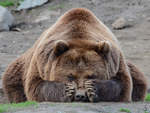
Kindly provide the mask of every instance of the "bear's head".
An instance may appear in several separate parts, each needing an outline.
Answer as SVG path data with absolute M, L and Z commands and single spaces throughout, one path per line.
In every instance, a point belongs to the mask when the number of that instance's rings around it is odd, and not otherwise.
M 90 41 L 81 41 L 81 40 L 73 42 L 74 41 L 68 42 L 60 40 L 56 42 L 55 45 L 53 52 L 54 57 L 53 60 L 54 60 L 52 66 L 51 71 L 52 73 L 50 79 L 51 80 L 66 82 L 71 82 L 73 81 L 77 83 L 79 85 L 77 86 L 83 88 L 82 84 L 85 80 L 90 79 L 95 79 L 106 80 L 108 76 L 107 68 L 106 63 L 107 65 L 106 57 L 105 57 L 108 53 L 110 49 L 110 43 L 106 41 L 99 42 L 95 43 L 93 43 Z

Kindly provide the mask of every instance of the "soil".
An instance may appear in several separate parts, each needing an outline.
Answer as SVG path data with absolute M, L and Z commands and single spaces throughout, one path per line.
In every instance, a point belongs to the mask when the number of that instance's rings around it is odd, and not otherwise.
M 72 8 L 80 7 L 84 7 L 89 9 L 102 21 L 109 27 L 116 36 L 120 42 L 123 51 L 127 59 L 131 61 L 139 67 L 142 72 L 146 75 L 150 87 L 150 29 L 150 0 L 85 0 L 87 1 L 79 0 L 51 0 L 50 2 L 40 7 L 28 10 L 24 10 L 20 12 L 13 11 L 15 7 L 11 7 L 12 12 L 16 19 L 14 26 L 20 29 L 21 31 L 0 32 L 0 77 L 2 77 L 3 73 L 10 62 L 14 60 L 32 46 L 33 44 L 38 38 L 42 32 L 48 28 L 65 12 Z M 112 26 L 112 22 L 121 17 L 125 18 L 130 23 L 130 27 L 125 28 L 118 30 L 113 30 Z M 143 106 L 148 103 L 137 103 L 130 104 L 106 103 L 106 107 L 114 108 L 115 110 L 119 106 L 124 106 L 130 107 L 133 111 Z M 103 102 L 95 105 L 98 106 L 102 106 Z M 65 112 L 68 113 L 77 113 L 76 112 Z M 90 113 L 97 113 L 95 112 L 87 112 Z M 138 113 L 143 113 L 141 112 L 135 112 Z M 61 113 L 60 111 L 56 113 Z

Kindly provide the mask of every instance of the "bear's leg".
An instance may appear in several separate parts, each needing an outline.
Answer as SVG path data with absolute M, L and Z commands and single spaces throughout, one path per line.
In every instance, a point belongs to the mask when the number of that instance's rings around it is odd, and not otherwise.
M 3 76 L 3 88 L 4 92 L 8 98 L 8 99 L 12 104 L 12 102 L 14 103 L 26 101 L 26 97 L 24 93 L 23 83 L 22 82 L 23 66 L 24 65 L 21 58 L 17 59 L 16 61 L 9 65 L 9 66 Z
M 120 95 L 123 89 L 123 85 L 119 80 L 111 79 L 112 80 L 108 80 L 94 81 L 90 80 L 85 82 L 85 86 L 87 89 L 87 94 L 89 95 L 88 97 L 91 102 L 102 101 L 119 101 L 121 96 L 122 95 Z M 145 77 L 141 71 L 134 65 L 128 62 L 127 64 L 129 68 L 130 73 L 133 81 L 133 85 L 132 98 L 133 101 L 144 101 L 145 95 L 146 97 L 147 87 L 147 81 Z
M 36 101 L 40 102 L 44 101 L 61 102 L 66 102 L 71 101 L 70 98 L 71 100 L 74 91 L 72 90 L 74 90 L 72 86 L 71 85 L 67 85 L 61 82 L 49 81 L 44 80 L 41 78 L 36 65 L 37 64 L 31 63 L 31 66 L 30 66 L 28 74 L 26 75 L 25 86 L 25 93 L 28 100 L 32 101 Z
M 133 83 L 133 90 L 132 97 L 133 101 L 144 101 L 145 95 L 146 97 L 147 87 L 147 81 L 145 77 L 141 71 L 134 65 L 131 63 L 129 62 L 127 63 L 132 77 Z
M 120 95 L 123 89 L 123 85 L 122 84 L 119 80 L 111 79 L 112 80 L 107 80 L 95 81 L 89 80 L 85 82 L 85 86 L 87 89 L 87 94 L 89 95 L 88 97 L 91 102 L 102 101 L 119 101 L 121 96 Z M 145 95 L 146 97 L 147 87 L 147 81 L 145 77 L 141 71 L 134 65 L 129 62 L 127 64 L 129 68 L 130 73 L 133 81 L 133 85 L 132 98 L 133 101 L 144 101 Z M 95 88 L 96 90 L 96 91 L 94 90 Z M 97 95 L 99 96 L 96 96 Z
M 72 91 L 72 92 L 67 92 L 68 94 L 68 98 L 66 95 L 66 87 L 68 87 L 64 84 L 60 82 L 51 81 L 47 81 L 40 79 L 42 78 L 36 77 L 32 77 L 34 78 L 27 82 L 26 83 L 26 95 L 28 100 L 33 101 L 43 102 L 43 101 L 60 102 L 69 102 L 73 100 L 71 100 L 72 95 L 73 89 L 69 89 L 70 86 L 69 86 L 67 91 Z
M 120 95 L 120 101 L 127 102 L 128 102 L 132 101 L 132 97 L 133 85 L 132 78 L 129 71 L 128 67 L 125 60 L 124 59 L 122 55 L 121 54 L 120 59 L 119 69 L 115 77 L 115 79 L 121 82 L 123 87 L 122 90 L 121 94 Z
M 90 102 L 108 101 L 119 101 L 120 98 L 120 94 L 122 90 L 122 86 L 121 82 L 113 79 L 111 80 L 104 80 L 96 81 L 98 80 L 92 81 L 94 80 L 89 80 L 85 82 L 85 87 L 87 90 L 87 95 L 89 99 Z

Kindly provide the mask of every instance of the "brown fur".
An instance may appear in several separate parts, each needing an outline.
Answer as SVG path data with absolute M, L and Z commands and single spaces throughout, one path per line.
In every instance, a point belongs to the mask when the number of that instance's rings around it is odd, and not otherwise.
M 65 101 L 69 98 L 66 99 L 64 90 L 71 87 L 67 87 L 66 84 L 73 81 L 76 83 L 76 90 L 85 89 L 84 82 L 89 79 L 106 80 L 111 80 L 113 77 L 122 83 L 122 88 L 120 93 L 120 97 L 119 101 L 131 101 L 132 94 L 138 96 L 140 101 L 144 99 L 147 88 L 147 85 L 142 73 L 138 71 L 139 70 L 130 64 L 128 69 L 126 61 L 122 52 L 115 37 L 106 26 L 97 19 L 90 11 L 86 9 L 78 8 L 79 9 L 74 9 L 64 14 L 52 27 L 45 31 L 32 47 L 20 57 L 15 61 L 9 65 L 3 77 L 3 88 L 11 103 L 12 102 L 19 102 L 27 100 L 40 101 Z M 138 87 L 142 84 L 141 88 L 142 92 L 141 92 L 132 87 Z M 73 80 L 69 82 L 70 75 Z M 69 92 L 68 95 L 69 95 L 74 93 Z M 62 89 L 60 93 L 58 89 Z M 136 93 L 132 93 L 134 90 Z
M 132 63 L 128 62 L 128 66 L 132 77 L 133 83 L 133 90 L 132 97 L 134 101 L 144 101 L 146 95 L 147 89 L 147 85 L 148 87 L 147 82 L 147 80 L 143 73 L 134 65 Z
M 120 81 L 115 78 L 114 79 L 101 81 L 100 82 L 99 84 L 94 87 L 99 87 L 99 91 L 97 92 L 99 96 L 97 99 L 99 101 L 120 101 L 121 95 L 122 97 L 121 93 L 123 89 L 123 85 Z M 147 81 L 145 77 L 142 72 L 140 72 L 138 68 L 134 65 L 129 62 L 127 64 L 129 68 L 132 78 L 133 82 L 133 86 L 132 99 L 134 101 L 144 101 L 145 96 L 147 91 L 147 84 L 146 80 Z

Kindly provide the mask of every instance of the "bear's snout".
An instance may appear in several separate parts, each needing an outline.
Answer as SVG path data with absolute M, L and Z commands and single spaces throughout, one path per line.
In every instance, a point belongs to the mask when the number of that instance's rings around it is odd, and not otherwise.
M 84 102 L 88 101 L 88 96 L 87 98 L 86 91 L 83 89 L 78 89 L 80 90 L 76 90 L 75 97 L 75 101 L 79 101 Z

